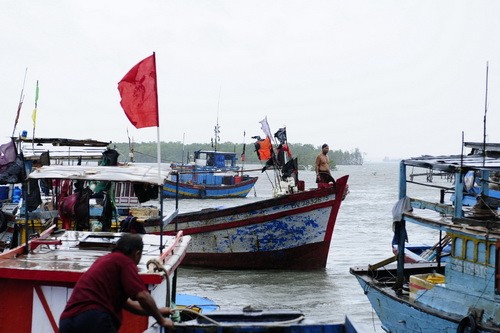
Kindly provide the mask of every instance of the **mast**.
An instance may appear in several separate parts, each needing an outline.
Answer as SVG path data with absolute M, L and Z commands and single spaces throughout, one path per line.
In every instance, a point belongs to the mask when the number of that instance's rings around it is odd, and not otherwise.
M 486 123 L 487 115 L 487 107 L 488 99 L 487 101 L 488 93 L 488 68 L 489 66 L 487 61 L 486 66 L 486 81 L 485 100 L 485 107 L 483 125 L 483 167 L 485 166 L 486 152 L 486 127 L 487 121 Z
M 134 145 L 133 138 L 131 139 L 127 127 L 127 133 L 129 149 L 129 160 L 132 164 L 134 161 Z
M 220 135 L 220 127 L 218 122 L 219 114 L 220 102 L 221 88 L 220 86 L 219 94 L 217 111 L 216 124 L 215 128 L 214 129 L 214 143 L 213 148 L 214 146 L 214 151 L 217 152 L 217 149 L 218 143 L 220 140 L 219 133 Z

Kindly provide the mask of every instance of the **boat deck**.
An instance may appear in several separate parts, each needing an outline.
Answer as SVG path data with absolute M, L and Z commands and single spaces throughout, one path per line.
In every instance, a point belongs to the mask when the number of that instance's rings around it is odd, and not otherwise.
M 100 257 L 110 252 L 112 248 L 120 237 L 121 233 L 115 233 L 71 231 L 65 231 L 64 233 L 53 235 L 48 233 L 37 239 L 32 240 L 28 245 L 30 250 L 26 253 L 24 246 L 13 249 L 0 255 L 0 278 L 5 278 L 57 282 L 74 282 Z M 177 267 L 185 253 L 190 237 L 179 234 L 175 236 L 163 236 L 162 241 L 165 249 L 160 254 L 160 235 L 142 235 L 144 244 L 143 254 L 139 266 L 139 271 L 146 283 L 159 283 L 162 278 L 158 271 L 163 269 L 167 274 Z

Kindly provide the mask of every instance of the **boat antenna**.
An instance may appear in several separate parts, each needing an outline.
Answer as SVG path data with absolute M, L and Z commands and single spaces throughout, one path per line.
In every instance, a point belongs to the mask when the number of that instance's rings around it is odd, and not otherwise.
M 127 127 L 127 133 L 129 149 L 129 161 L 133 163 L 134 161 L 134 146 L 133 137 L 131 140 L 128 129 Z
M 26 79 L 27 73 L 27 69 L 29 68 L 26 68 L 24 78 L 19 101 L 18 106 L 17 112 L 13 129 L 12 133 L 12 137 L 14 137 L 15 132 L 18 122 L 20 114 L 20 113 L 24 99 L 24 90 Z
M 241 155 L 242 167 L 242 174 L 243 176 L 244 165 L 245 167 L 246 155 L 246 144 L 245 139 L 246 135 L 246 131 L 244 129 L 243 138 L 243 146 Z
M 485 166 L 486 152 L 486 127 L 487 121 L 486 123 L 487 115 L 487 111 L 488 99 L 487 101 L 488 95 L 488 71 L 489 65 L 487 61 L 486 66 L 486 83 L 485 102 L 485 107 L 483 125 L 483 167 Z
M 219 114 L 220 100 L 221 92 L 221 88 L 220 86 L 219 94 L 217 111 L 216 124 L 215 128 L 214 129 L 214 150 L 216 153 L 218 143 L 220 140 L 219 133 L 220 135 L 220 127 L 218 122 Z
M 184 162 L 185 146 L 185 131 L 183 134 L 182 154 L 181 159 L 181 171 L 182 169 L 183 164 L 184 166 Z M 188 162 L 186 157 L 186 163 Z
M 460 167 L 462 170 L 463 166 L 464 150 L 464 144 L 465 146 L 464 139 L 464 131 L 462 131 L 461 153 L 460 160 Z

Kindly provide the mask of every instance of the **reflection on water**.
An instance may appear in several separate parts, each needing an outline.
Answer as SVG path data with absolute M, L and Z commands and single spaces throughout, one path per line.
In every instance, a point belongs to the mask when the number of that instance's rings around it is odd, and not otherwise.
M 320 322 L 341 322 L 347 314 L 353 321 L 361 323 L 376 332 L 383 332 L 377 317 L 356 280 L 349 272 L 349 267 L 376 263 L 391 256 L 392 222 L 392 208 L 397 198 L 399 163 L 372 163 L 361 166 L 340 166 L 334 173 L 335 179 L 348 173 L 350 192 L 342 204 L 336 224 L 326 269 L 312 272 L 278 271 L 239 271 L 185 268 L 179 269 L 177 292 L 186 293 L 207 297 L 213 300 L 223 309 L 239 309 L 248 305 L 265 308 L 289 308 L 303 311 L 307 318 Z M 252 191 L 247 198 L 224 200 L 199 200 L 187 199 L 179 201 L 179 208 L 181 212 L 224 206 L 232 206 L 263 199 L 271 196 L 271 186 L 266 175 L 261 175 L 255 187 L 255 196 Z M 426 243 L 433 243 L 436 235 L 427 229 L 408 224 L 409 242 Z M 315 187 L 315 171 L 299 171 L 299 178 L 305 181 L 306 187 Z M 167 200 L 166 207 L 175 207 L 174 200 Z

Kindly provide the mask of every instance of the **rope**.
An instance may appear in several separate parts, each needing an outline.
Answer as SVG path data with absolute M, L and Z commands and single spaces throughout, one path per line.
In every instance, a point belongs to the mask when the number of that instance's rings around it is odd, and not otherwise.
M 166 274 L 168 273 L 166 269 L 157 259 L 154 258 L 149 260 L 148 261 L 146 264 L 148 271 L 152 272 L 156 271 L 159 272 L 163 272 Z M 150 269 L 150 265 L 152 265 L 155 267 L 151 268 Z
M 177 307 L 172 309 L 173 311 L 188 312 L 197 315 L 210 322 L 218 326 L 220 326 L 222 325 L 218 322 L 196 311 L 188 308 L 179 308 Z

